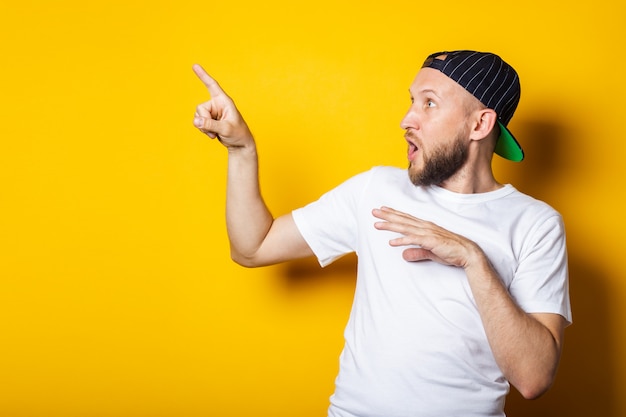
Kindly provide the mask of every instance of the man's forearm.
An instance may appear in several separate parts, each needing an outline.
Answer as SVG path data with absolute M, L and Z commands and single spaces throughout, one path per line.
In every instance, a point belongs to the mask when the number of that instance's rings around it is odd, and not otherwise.
M 486 333 L 496 361 L 509 381 L 517 388 L 524 397 L 535 398 L 544 393 L 552 384 L 560 358 L 562 330 L 561 316 L 548 314 L 530 315 L 522 310 L 511 297 L 487 259 L 482 254 L 482 259 L 470 268 L 466 268 L 466 273 L 484 325 Z
M 260 247 L 272 224 L 273 218 L 264 201 L 260 192 L 258 173 L 258 159 L 255 145 L 228 149 L 228 170 L 226 208 L 226 222 L 231 248 L 231 256 L 235 261 L 240 262 L 253 256 Z

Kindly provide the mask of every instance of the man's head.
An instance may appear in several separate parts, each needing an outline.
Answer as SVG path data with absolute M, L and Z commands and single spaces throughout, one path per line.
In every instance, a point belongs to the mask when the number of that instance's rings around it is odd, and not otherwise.
M 409 175 L 414 185 L 440 185 L 460 171 L 465 165 L 472 153 L 472 159 L 478 158 L 477 152 L 484 155 L 481 160 L 490 159 L 496 139 L 494 129 L 496 122 L 495 110 L 489 109 L 463 88 L 444 74 L 434 69 L 425 68 L 419 71 L 409 90 L 412 103 L 400 126 L 406 130 L 405 137 L 408 144 Z
M 439 71 L 454 81 L 475 97 L 486 107 L 496 111 L 500 134 L 495 146 L 495 153 L 507 159 L 518 162 L 524 158 L 523 150 L 507 127 L 519 103 L 521 89 L 518 75 L 514 69 L 495 54 L 464 50 L 448 52 L 439 52 L 430 55 L 423 64 L 423 68 L 432 68 Z

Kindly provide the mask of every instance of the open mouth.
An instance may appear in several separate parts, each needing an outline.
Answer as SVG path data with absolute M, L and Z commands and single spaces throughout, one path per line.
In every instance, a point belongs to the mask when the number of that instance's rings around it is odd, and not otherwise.
M 407 156 L 409 161 L 412 161 L 417 153 L 419 149 L 415 143 L 414 142 L 409 133 L 408 133 L 406 134 L 405 135 L 405 140 L 407 141 L 408 147 Z

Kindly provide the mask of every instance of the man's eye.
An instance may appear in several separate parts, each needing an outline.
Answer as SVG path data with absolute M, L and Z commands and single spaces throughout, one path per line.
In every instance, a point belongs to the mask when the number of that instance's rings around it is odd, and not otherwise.
M 435 103 L 431 100 L 427 100 L 426 103 L 426 107 L 435 107 Z

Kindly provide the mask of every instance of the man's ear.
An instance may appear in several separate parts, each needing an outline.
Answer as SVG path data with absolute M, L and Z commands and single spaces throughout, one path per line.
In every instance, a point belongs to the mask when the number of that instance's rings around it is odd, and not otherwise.
M 476 111 L 474 114 L 475 119 L 474 120 L 475 122 L 472 126 L 472 130 L 470 134 L 470 139 L 477 140 L 481 140 L 488 136 L 492 131 L 497 124 L 497 115 L 495 111 L 488 108 L 487 108 Z

